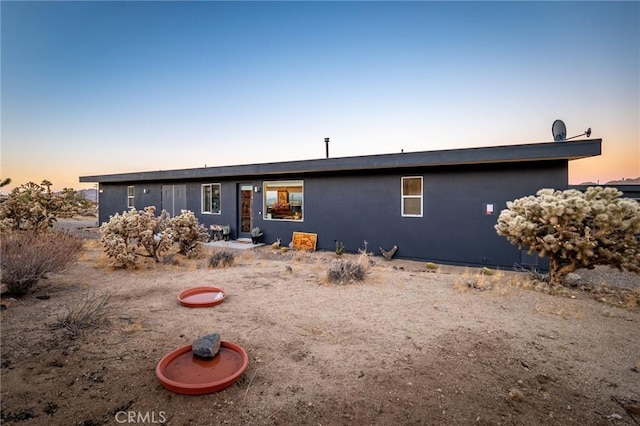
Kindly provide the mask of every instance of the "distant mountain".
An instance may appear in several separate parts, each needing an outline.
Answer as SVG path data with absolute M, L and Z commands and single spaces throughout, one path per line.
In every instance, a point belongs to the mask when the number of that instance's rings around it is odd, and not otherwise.
M 76 191 L 79 194 L 83 194 L 86 199 L 95 203 L 97 202 L 97 193 L 96 189 L 84 189 Z
M 604 183 L 606 185 L 640 185 L 640 177 L 636 177 L 638 178 L 624 178 L 620 180 L 614 180 Z M 579 185 L 593 185 L 595 186 L 599 184 L 595 182 L 594 182 L 584 182 Z
M 615 180 L 608 182 L 607 183 L 607 184 L 612 185 L 636 185 L 640 184 L 640 177 L 636 177 L 638 178 L 624 178 L 621 180 Z

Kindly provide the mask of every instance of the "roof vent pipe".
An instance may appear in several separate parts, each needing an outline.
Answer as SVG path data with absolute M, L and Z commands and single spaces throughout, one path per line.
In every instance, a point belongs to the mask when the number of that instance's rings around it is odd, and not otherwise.
M 324 138 L 324 141 L 326 145 L 326 158 L 329 158 L 329 146 L 330 138 Z

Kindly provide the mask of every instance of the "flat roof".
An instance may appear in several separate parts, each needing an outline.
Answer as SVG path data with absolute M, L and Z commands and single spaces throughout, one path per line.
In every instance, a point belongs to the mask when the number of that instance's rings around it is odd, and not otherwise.
M 372 155 L 254 164 L 151 171 L 89 176 L 81 176 L 79 182 L 117 183 L 122 182 L 182 180 L 187 179 L 202 179 L 278 175 L 302 175 L 312 173 L 321 173 L 427 167 L 452 166 L 562 160 L 573 160 L 600 155 L 602 139 L 590 139 L 576 141 L 552 142 L 443 150 Z

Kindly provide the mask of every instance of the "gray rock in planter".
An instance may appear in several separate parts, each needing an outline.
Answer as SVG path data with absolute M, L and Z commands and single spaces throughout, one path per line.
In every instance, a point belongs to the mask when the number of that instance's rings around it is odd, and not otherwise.
M 204 336 L 197 339 L 192 343 L 192 351 L 194 355 L 200 358 L 207 359 L 211 359 L 215 357 L 220 349 L 221 339 L 220 335 L 217 333 Z

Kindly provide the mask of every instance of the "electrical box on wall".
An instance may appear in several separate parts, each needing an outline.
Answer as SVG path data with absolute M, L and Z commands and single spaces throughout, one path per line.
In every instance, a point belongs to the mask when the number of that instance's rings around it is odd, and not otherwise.
M 496 204 L 494 203 L 485 203 L 484 206 L 484 214 L 488 216 L 491 216 L 495 214 L 495 208 Z

